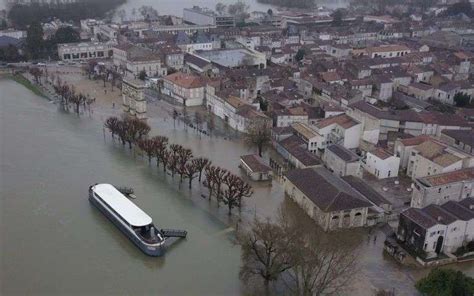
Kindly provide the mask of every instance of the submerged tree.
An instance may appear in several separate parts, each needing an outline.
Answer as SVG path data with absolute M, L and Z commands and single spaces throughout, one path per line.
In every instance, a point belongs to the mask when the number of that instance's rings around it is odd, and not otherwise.
M 192 161 L 186 163 L 183 169 L 184 175 L 188 180 L 189 184 L 189 188 L 191 189 L 193 180 L 196 176 L 197 170 L 196 165 L 194 161 Z
M 192 161 L 196 168 L 196 172 L 198 172 L 199 173 L 198 178 L 199 182 L 201 182 L 202 173 L 205 168 L 212 163 L 206 158 L 200 157 L 192 160 Z
M 268 295 L 269 284 L 279 278 L 282 273 L 292 267 L 289 255 L 292 250 L 289 250 L 290 244 L 289 239 L 281 226 L 275 223 L 270 222 L 270 220 L 263 221 L 256 219 L 253 223 L 250 231 L 237 236 L 238 242 L 242 248 L 242 265 L 240 271 L 240 276 L 245 282 L 253 278 L 261 278 Z
M 155 151 L 154 154 L 156 157 L 157 166 L 159 166 L 160 161 L 163 163 L 165 163 L 166 152 L 168 144 L 168 138 L 164 136 L 156 136 L 151 139 L 155 142 L 154 147 Z M 164 170 L 166 170 L 166 164 L 165 164 L 164 165 Z
M 85 106 L 87 98 L 86 96 L 81 93 L 75 94 L 77 93 L 75 93 L 70 96 L 70 103 L 72 103 L 75 107 L 75 113 L 80 114 L 80 107 L 81 105 Z M 84 108 L 85 110 L 85 107 Z
M 245 141 L 248 145 L 255 146 L 257 147 L 259 155 L 261 158 L 264 147 L 268 145 L 271 141 L 271 127 L 268 121 L 258 118 L 259 119 L 254 119 L 248 124 L 247 128 L 247 132 L 244 137 Z
M 153 139 L 142 139 L 138 141 L 138 147 L 148 156 L 148 160 L 150 164 L 152 159 L 155 155 L 156 151 L 156 141 Z
M 126 117 L 124 121 L 125 125 L 124 126 L 126 130 L 125 131 L 125 139 L 129 144 L 129 148 L 131 149 L 133 144 L 148 134 L 151 129 L 149 125 L 145 122 L 136 118 L 132 118 Z
M 350 243 L 344 238 L 337 239 L 323 235 L 321 230 L 317 228 L 311 218 L 307 217 L 302 209 L 291 204 L 291 202 L 285 201 L 275 222 L 256 220 L 252 225 L 251 231 L 238 235 L 238 242 L 242 247 L 242 265 L 240 275 L 246 282 L 252 278 L 261 278 L 268 293 L 269 283 L 280 279 L 287 289 L 285 294 L 300 295 L 342 295 L 349 286 L 357 267 L 356 256 Z
M 104 124 L 104 127 L 108 129 L 111 133 L 112 137 L 112 140 L 117 133 L 118 135 L 119 124 L 118 126 L 119 118 L 113 116 L 108 118 L 107 118 Z
M 180 175 L 180 182 L 182 182 L 183 178 L 186 173 L 186 164 L 192 159 L 193 155 L 191 150 L 189 149 L 183 148 L 178 151 L 177 170 Z

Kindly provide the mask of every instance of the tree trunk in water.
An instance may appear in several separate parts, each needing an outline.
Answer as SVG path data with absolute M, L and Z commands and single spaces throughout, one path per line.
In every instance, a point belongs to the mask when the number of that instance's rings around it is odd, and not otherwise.
M 265 295 L 270 295 L 269 292 L 269 280 L 265 278 L 264 281 Z
M 209 191 L 208 199 L 211 200 L 212 192 L 212 187 L 209 183 L 208 185 Z
M 194 179 L 190 178 L 189 179 L 189 189 L 193 188 L 192 187 L 192 180 Z

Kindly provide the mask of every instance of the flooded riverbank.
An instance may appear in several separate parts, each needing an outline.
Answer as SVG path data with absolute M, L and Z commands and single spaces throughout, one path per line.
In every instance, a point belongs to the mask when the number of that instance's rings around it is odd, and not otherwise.
M 240 260 L 239 251 L 225 235 L 219 234 L 228 227 L 212 215 L 196 206 L 182 193 L 143 163 L 138 163 L 120 148 L 104 144 L 101 121 L 84 120 L 73 115 L 61 113 L 52 105 L 12 81 L 2 80 L 0 84 L 1 172 L 0 226 L 1 240 L 1 294 L 98 294 L 102 295 L 133 294 L 192 295 L 221 294 L 238 295 L 240 291 L 238 272 Z M 142 254 L 101 214 L 87 202 L 87 187 L 94 182 L 110 182 L 115 184 L 134 186 L 138 198 L 135 202 L 147 211 L 159 227 L 173 227 L 186 229 L 189 233 L 187 240 L 177 245 L 164 258 L 151 258 Z
M 240 249 L 232 244 L 233 230 L 240 215 L 228 217 L 225 207 L 219 208 L 201 197 L 201 189 L 196 182 L 191 192 L 186 185 L 178 187 L 178 179 L 173 179 L 137 154 L 111 141 L 110 136 L 103 131 L 103 121 L 107 116 L 120 114 L 120 109 L 109 106 L 96 106 L 92 115 L 86 114 L 80 117 L 59 111 L 57 107 L 10 80 L 0 80 L 0 209 L 0 247 L 1 251 L 0 272 L 0 294 L 96 294 L 231 295 L 243 294 L 243 285 L 239 282 Z M 108 182 L 121 186 L 133 186 L 138 198 L 134 201 L 153 218 L 158 227 L 174 227 L 189 230 L 188 239 L 178 244 L 163 258 L 147 258 L 87 201 L 87 187 L 94 182 Z M 383 233 L 359 229 L 335 234 L 348 238 L 360 254 L 360 269 L 351 295 L 370 295 L 376 288 L 395 289 L 397 295 L 415 295 L 414 282 L 428 271 L 402 267 L 382 253 Z M 167 135 L 171 141 L 193 149 L 195 154 L 210 158 L 215 163 L 238 174 L 239 155 L 255 151 L 239 142 L 217 137 L 200 136 L 189 128 L 187 132 L 179 122 L 175 128 L 169 112 L 172 107 L 157 101 L 149 106 L 152 135 Z M 241 216 L 243 220 L 274 215 L 285 196 L 280 184 L 273 182 L 273 186 L 252 184 L 255 188 L 255 196 L 246 202 Z M 473 263 L 455 265 L 455 267 L 473 276 Z

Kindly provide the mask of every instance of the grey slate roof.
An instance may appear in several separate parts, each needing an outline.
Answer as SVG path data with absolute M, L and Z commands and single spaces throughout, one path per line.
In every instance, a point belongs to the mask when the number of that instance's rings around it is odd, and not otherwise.
M 467 197 L 469 198 L 465 198 L 458 203 L 466 208 L 471 209 L 471 210 L 474 209 L 474 198 L 472 197 Z
M 253 171 L 251 172 L 266 172 L 264 173 L 271 171 L 270 167 L 264 163 L 263 159 L 257 155 L 253 154 L 249 155 L 245 155 L 241 156 L 241 160 Z
M 329 212 L 354 209 L 357 208 L 371 207 L 370 203 L 345 192 L 340 190 L 339 188 L 329 182 L 323 175 L 312 169 L 298 169 L 290 171 L 286 174 L 286 178 L 298 188 L 308 198 L 320 209 L 324 212 Z
M 452 138 L 472 147 L 474 147 L 474 130 L 468 130 L 470 131 L 462 130 L 448 130 L 446 129 L 442 131 L 442 133 Z
M 430 228 L 435 225 L 439 223 L 429 215 L 425 213 L 420 209 L 416 208 L 408 208 L 408 209 L 402 212 L 401 215 L 407 217 L 407 218 L 423 228 L 426 229 Z
M 189 54 L 186 53 L 184 57 L 185 64 L 186 63 L 192 64 L 200 68 L 203 68 L 208 65 L 211 64 L 210 62 L 202 58 L 195 55 Z
M 466 221 L 468 221 L 474 218 L 474 212 L 454 201 L 448 201 L 448 202 L 442 205 L 441 207 L 445 210 L 449 212 L 457 217 L 461 220 Z
M 346 162 L 354 162 L 359 160 L 359 156 L 350 150 L 340 145 L 336 144 L 330 146 L 328 146 L 327 149 L 334 153 L 337 156 Z
M 457 219 L 458 218 L 438 205 L 437 205 L 432 204 L 422 209 L 423 212 L 430 216 L 434 219 L 441 224 L 447 225 L 452 223 L 456 221 Z
M 376 191 L 365 182 L 361 179 L 354 176 L 346 176 L 341 178 L 343 179 L 343 180 L 360 193 L 366 198 L 378 206 L 386 205 L 390 205 L 392 204 L 379 193 Z

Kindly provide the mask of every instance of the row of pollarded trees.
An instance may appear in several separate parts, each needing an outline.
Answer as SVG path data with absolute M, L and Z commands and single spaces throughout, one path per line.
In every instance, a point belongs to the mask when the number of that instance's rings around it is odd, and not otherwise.
M 249 197 L 253 194 L 252 187 L 238 176 L 235 175 L 225 169 L 213 165 L 206 167 L 205 172 L 206 178 L 206 182 L 209 192 L 208 198 L 210 199 L 214 196 L 218 204 L 223 203 L 227 206 L 230 214 L 231 214 L 232 209 L 236 207 L 240 209 L 242 205 L 242 198 Z
M 61 104 L 65 109 L 69 109 L 70 105 L 74 107 L 74 112 L 79 115 L 82 107 L 83 111 L 90 110 L 90 106 L 95 102 L 95 100 L 87 96 L 82 93 L 76 91 L 74 86 L 62 81 L 58 76 L 57 81 L 53 86 L 54 90 L 61 100 Z
M 111 69 L 107 69 L 104 64 L 100 64 L 95 60 L 89 60 L 88 63 L 82 66 L 83 73 L 88 76 L 89 79 L 94 80 L 102 80 L 104 89 L 106 86 L 106 82 L 110 80 L 111 86 L 111 90 L 113 91 L 115 86 L 120 89 L 121 87 L 122 75 L 116 71 Z
M 192 150 L 186 148 L 180 145 L 169 143 L 169 139 L 164 136 L 147 137 L 150 131 L 150 127 L 145 122 L 135 118 L 126 117 L 122 119 L 115 117 L 109 117 L 105 122 L 105 126 L 111 133 L 113 139 L 117 136 L 124 146 L 128 143 L 131 150 L 134 144 L 139 149 L 146 155 L 151 164 L 152 158 L 156 159 L 157 166 L 162 166 L 164 172 L 170 171 L 172 177 L 179 176 L 180 180 L 180 185 L 186 178 L 191 189 L 193 181 L 197 177 L 200 183 L 204 174 L 206 178 L 205 184 L 207 185 L 209 192 L 208 197 L 210 201 L 214 197 L 219 205 L 222 203 L 227 206 L 230 214 L 233 208 L 241 208 L 243 197 L 250 197 L 253 193 L 251 186 L 239 177 L 224 169 L 217 166 L 212 165 L 208 159 L 201 157 L 194 157 Z

